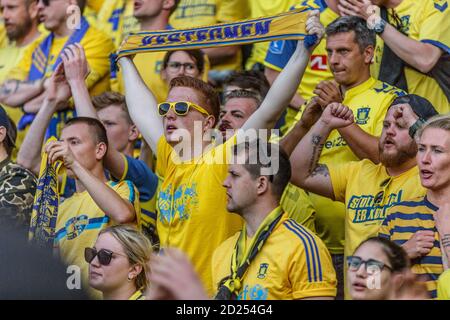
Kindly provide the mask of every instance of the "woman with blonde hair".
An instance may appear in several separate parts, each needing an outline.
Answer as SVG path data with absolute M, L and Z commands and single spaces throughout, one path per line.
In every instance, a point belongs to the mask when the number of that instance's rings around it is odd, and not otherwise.
M 85 259 L 89 264 L 89 283 L 91 287 L 102 292 L 104 300 L 145 300 L 144 293 L 148 286 L 147 276 L 149 272 L 148 265 L 152 251 L 152 247 L 150 241 L 139 231 L 134 227 L 130 225 L 115 225 L 107 228 L 101 231 L 93 248 L 85 248 Z

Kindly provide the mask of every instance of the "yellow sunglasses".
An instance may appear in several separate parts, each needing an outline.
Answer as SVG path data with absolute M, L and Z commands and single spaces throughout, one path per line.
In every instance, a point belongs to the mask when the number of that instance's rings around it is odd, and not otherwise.
M 165 102 L 158 104 L 158 111 L 160 116 L 165 116 L 172 107 L 174 111 L 177 115 L 181 116 L 185 116 L 189 111 L 191 107 L 204 114 L 208 116 L 210 115 L 208 111 L 207 111 L 203 108 L 191 102 L 182 101 L 178 102 Z

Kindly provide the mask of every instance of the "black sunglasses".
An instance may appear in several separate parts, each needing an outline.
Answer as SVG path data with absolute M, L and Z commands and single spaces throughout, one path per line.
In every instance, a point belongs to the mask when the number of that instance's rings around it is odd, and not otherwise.
M 347 262 L 349 270 L 354 271 L 360 270 L 359 269 L 361 265 L 361 264 L 365 264 L 365 271 L 367 272 L 371 272 L 380 271 L 384 269 L 382 268 L 387 268 L 388 270 L 393 271 L 391 267 L 387 265 L 380 261 L 373 259 L 364 260 L 361 258 L 357 256 L 348 256 L 347 258 Z
M 85 261 L 90 264 L 97 255 L 100 264 L 105 266 L 109 265 L 113 256 L 113 254 L 120 255 L 125 257 L 124 255 L 112 252 L 112 251 L 105 249 L 100 249 L 98 252 L 95 248 L 91 248 L 87 247 L 84 253 Z

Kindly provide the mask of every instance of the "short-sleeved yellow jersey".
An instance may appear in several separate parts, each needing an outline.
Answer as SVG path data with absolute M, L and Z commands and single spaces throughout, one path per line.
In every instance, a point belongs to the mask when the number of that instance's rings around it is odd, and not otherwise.
M 315 225 L 315 219 L 316 211 L 312 204 L 310 199 L 306 192 L 302 189 L 290 183 L 289 183 L 285 189 L 280 203 L 282 208 L 287 213 L 288 217 L 300 224 L 306 227 L 311 231 L 316 232 Z
M 438 287 L 437 291 L 438 299 L 441 300 L 450 300 L 450 269 L 448 270 L 447 270 L 439 277 L 438 282 Z
M 157 157 L 156 172 L 161 180 L 157 198 L 157 229 L 161 247 L 175 247 L 185 252 L 191 260 L 210 296 L 214 293 L 211 271 L 211 257 L 215 249 L 226 239 L 242 228 L 242 220 L 238 215 L 228 212 L 226 208 L 227 200 L 226 191 L 222 184 L 228 173 L 228 166 L 225 155 L 230 152 L 235 139 L 231 139 L 226 142 L 211 149 L 192 161 L 185 162 L 177 161 L 176 151 L 167 143 L 165 137 L 161 137 L 157 149 Z
M 398 6 L 393 9 L 401 21 L 401 31 L 407 35 L 412 39 L 425 43 L 431 44 L 439 48 L 445 53 L 450 54 L 450 3 L 446 0 L 424 0 L 420 1 L 410 0 L 402 0 Z M 404 70 L 409 93 L 417 94 L 424 97 L 430 101 L 439 113 L 446 113 L 450 112 L 450 103 L 436 81 L 431 77 L 418 71 L 410 66 L 406 65 Z M 380 37 L 377 37 L 377 45 L 376 54 L 372 68 L 372 72 L 373 76 L 378 77 L 384 43 Z M 395 24 L 391 8 L 389 19 L 391 24 Z
M 330 255 L 322 241 L 308 229 L 292 220 L 284 214 L 248 268 L 241 282 L 242 289 L 238 296 L 238 300 L 285 300 L 300 299 L 312 297 L 336 297 L 336 278 Z M 240 232 L 228 239 L 214 252 L 212 266 L 214 284 L 216 289 L 221 280 L 230 274 L 231 258 Z M 251 243 L 248 238 L 246 244 Z
M 302 80 L 296 92 L 307 101 L 315 96 L 314 91 L 315 87 L 322 81 L 334 79 L 328 64 L 328 58 L 326 48 L 326 40 L 324 37 L 312 53 L 308 64 L 303 75 Z M 271 42 L 269 47 L 265 46 L 265 51 L 258 54 L 257 51 L 254 51 L 255 55 L 264 54 L 263 59 L 264 65 L 269 68 L 274 70 L 281 71 L 287 64 L 291 56 L 295 51 L 297 44 L 297 40 L 281 40 Z M 320 11 L 320 21 L 326 27 L 338 17 L 338 14 L 329 8 L 324 1 L 318 1 L 309 0 L 301 2 L 299 5 L 294 6 L 293 9 L 304 6 L 306 6 Z M 284 124 L 281 130 L 284 132 L 294 124 L 301 117 L 302 111 L 298 112 L 292 108 L 288 108 L 286 114 Z M 254 50 L 261 50 L 262 44 L 260 48 L 254 47 Z
M 90 26 L 80 43 L 84 48 L 87 60 L 89 64 L 91 72 L 87 78 L 86 83 L 92 96 L 98 95 L 110 89 L 110 63 L 109 56 L 114 50 L 113 43 L 107 35 L 94 27 Z M 11 70 L 8 76 L 11 79 L 17 79 L 22 81 L 27 80 L 32 63 L 32 56 L 35 49 L 39 46 L 40 42 L 35 42 L 23 53 L 23 58 L 17 66 Z M 48 77 L 53 73 L 54 65 L 58 58 L 60 53 L 68 39 L 68 37 L 62 38 L 55 38 L 51 47 L 45 71 L 45 76 Z
M 246 1 L 238 0 L 181 0 L 177 8 L 170 17 L 170 25 L 177 29 L 191 28 L 222 23 L 238 21 L 246 18 L 247 12 L 247 6 Z M 213 66 L 212 70 L 237 70 L 241 69 L 242 56 L 240 52 L 232 59 L 230 59 L 220 64 Z
M 13 43 L 11 43 L 5 47 L 0 48 L 0 84 L 4 82 L 8 77 L 11 70 L 22 60 L 23 56 L 26 51 L 28 47 L 33 46 L 35 42 L 39 42 L 43 39 L 44 35 L 41 35 L 35 40 L 29 44 L 23 47 L 19 47 Z M 15 108 L 3 105 L 5 109 L 9 116 L 14 122 L 17 125 L 19 121 L 23 114 L 20 108 Z M 19 131 L 15 143 L 16 147 L 13 152 L 12 156 L 13 160 L 16 158 L 16 154 L 24 138 L 24 136 L 21 131 Z
M 97 26 L 111 37 L 116 48 L 118 48 L 127 34 L 133 31 L 139 30 L 139 24 L 137 20 L 134 16 L 134 1 L 130 0 L 104 0 L 103 4 L 98 12 L 97 19 Z
M 54 245 L 58 250 L 63 261 L 68 265 L 75 265 L 79 267 L 81 271 L 82 284 L 88 289 L 88 265 L 84 259 L 84 249 L 94 245 L 100 231 L 110 225 L 116 223 L 99 208 L 87 191 L 80 193 L 76 193 L 71 197 L 67 199 L 60 205 L 55 229 L 56 233 Z M 139 226 L 139 196 L 137 190 L 131 182 L 127 181 L 123 181 L 116 183 L 109 180 L 108 185 L 124 199 L 130 202 L 135 208 L 137 219 L 137 223 Z
M 360 243 L 369 237 L 377 235 L 378 231 L 390 208 L 400 202 L 419 197 L 424 196 L 426 191 L 421 185 L 418 169 L 416 166 L 405 172 L 395 177 L 389 175 L 382 164 L 375 165 L 369 160 L 365 160 L 349 162 L 340 164 L 328 165 L 331 180 L 336 201 L 345 203 L 346 212 L 345 225 L 345 256 L 351 255 Z
M 299 3 L 299 0 L 277 0 L 271 1 L 249 0 L 248 3 L 248 9 L 250 14 L 250 18 L 256 18 L 274 15 L 284 12 L 288 11 L 290 8 Z M 251 55 L 249 59 L 246 64 L 246 69 L 251 69 L 255 63 L 259 63 L 263 64 L 270 42 L 262 42 L 253 44 Z
M 383 82 L 378 81 L 371 77 L 367 81 L 347 91 L 344 96 L 343 104 L 347 106 L 352 110 L 355 117 L 355 122 L 364 131 L 374 136 L 380 136 L 382 131 L 382 124 L 387 111 L 393 100 L 404 92 Z M 327 245 L 331 253 L 341 254 L 345 237 L 344 230 L 345 207 L 340 203 L 312 193 L 308 193 L 312 202 L 316 210 L 316 230 Z M 341 136 L 337 130 L 333 130 L 326 140 L 319 162 L 328 165 L 336 165 L 359 160 Z

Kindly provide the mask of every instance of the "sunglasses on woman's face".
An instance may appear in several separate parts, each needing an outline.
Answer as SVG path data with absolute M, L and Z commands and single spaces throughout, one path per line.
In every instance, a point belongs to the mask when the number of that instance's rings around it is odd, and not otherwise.
M 189 102 L 182 101 L 180 102 L 164 102 L 159 104 L 158 107 L 158 111 L 160 115 L 161 116 L 165 116 L 172 107 L 174 111 L 177 115 L 181 116 L 185 116 L 189 111 L 191 107 L 204 114 L 208 116 L 210 114 L 205 109 L 193 103 Z
M 94 259 L 97 255 L 100 264 L 104 266 L 105 266 L 109 265 L 114 254 L 118 255 L 122 255 L 121 254 L 115 253 L 109 250 L 105 249 L 101 249 L 98 251 L 94 248 L 85 248 L 84 257 L 85 255 L 85 261 L 90 264 Z

